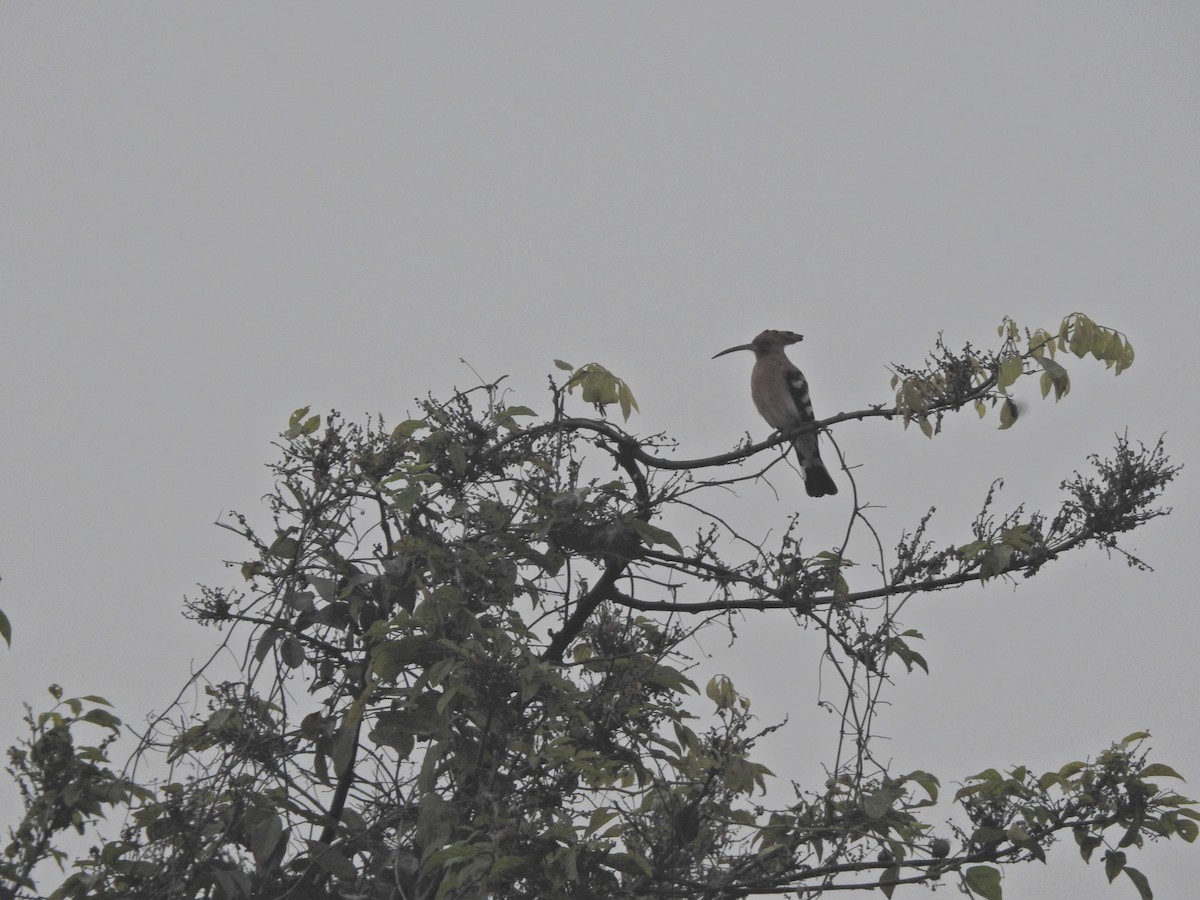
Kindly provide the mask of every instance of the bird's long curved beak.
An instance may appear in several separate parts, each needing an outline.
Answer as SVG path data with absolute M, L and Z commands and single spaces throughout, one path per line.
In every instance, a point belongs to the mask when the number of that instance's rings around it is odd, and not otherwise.
M 715 354 L 712 358 L 714 359 L 719 357 L 736 351 L 747 350 L 753 350 L 755 345 L 751 344 L 745 344 L 732 347 Z

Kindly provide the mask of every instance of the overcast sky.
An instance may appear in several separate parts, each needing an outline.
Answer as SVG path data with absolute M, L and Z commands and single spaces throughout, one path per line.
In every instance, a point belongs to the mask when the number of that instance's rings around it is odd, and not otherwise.
M 1002 315 L 1049 329 L 1074 309 L 1130 335 L 1138 362 L 1117 380 L 1090 361 L 1072 362 L 1073 393 L 1056 407 L 1026 386 L 1023 420 L 1006 433 L 968 414 L 933 442 L 878 421 L 840 425 L 836 435 L 889 543 L 933 504 L 937 540 L 965 544 L 969 521 L 993 476 L 1006 478 L 1003 506 L 1053 506 L 1059 482 L 1121 431 L 1150 442 L 1163 433 L 1185 472 L 1166 499 L 1177 510 L 1130 541 L 1157 571 L 1142 575 L 1092 549 L 1015 588 L 1000 584 L 914 601 L 905 622 L 925 632 L 932 675 L 901 678 L 880 723 L 898 770 L 929 768 L 947 783 L 990 766 L 1056 767 L 1147 727 L 1158 757 L 1193 777 L 1183 793 L 1200 794 L 1197 637 L 1196 336 L 1200 331 L 1200 7 L 1193 2 L 1087 3 L 633 4 L 0 3 L 0 454 L 0 604 L 15 628 L 12 650 L 0 649 L 0 744 L 17 736 L 21 701 L 46 704 L 46 684 L 107 696 L 130 723 L 164 707 L 216 638 L 181 618 L 181 599 L 199 584 L 234 585 L 242 548 L 213 522 L 233 508 L 264 521 L 271 444 L 296 406 L 404 418 L 415 396 L 466 385 L 508 373 L 515 398 L 546 414 L 545 377 L 555 359 L 603 362 L 632 384 L 643 409 L 630 428 L 674 433 L 693 458 L 727 449 L 746 431 L 767 435 L 748 400 L 749 357 L 709 358 L 771 326 L 807 335 L 791 354 L 808 375 L 819 416 L 888 400 L 888 362 L 918 362 L 941 330 L 952 345 L 992 342 Z M 766 751 L 774 769 L 831 758 L 832 722 L 817 715 L 818 645 L 775 621 L 747 619 L 740 663 L 716 640 L 696 679 L 725 670 L 767 720 L 791 713 L 791 724 Z M 1083 867 L 1069 841 L 1055 849 L 1049 869 L 1009 870 L 1012 896 L 1133 897 L 1127 881 L 1107 889 L 1101 866 Z M 746 496 L 767 531 L 802 504 L 806 548 L 832 547 L 845 524 L 849 492 L 817 502 L 798 492 Z M 1174 841 L 1138 861 L 1161 897 L 1189 896 L 1200 881 L 1200 852 Z M 11 821 L 12 792 L 3 786 L 0 821 Z

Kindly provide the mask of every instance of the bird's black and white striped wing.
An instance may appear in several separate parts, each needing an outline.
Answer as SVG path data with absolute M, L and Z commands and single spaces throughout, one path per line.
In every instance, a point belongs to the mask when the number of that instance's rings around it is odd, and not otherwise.
M 837 494 L 837 487 L 824 465 L 819 452 L 817 433 L 813 432 L 797 436 L 792 442 L 805 477 L 806 489 L 810 496 L 816 497 Z M 795 408 L 799 424 L 807 424 L 816 420 L 811 401 L 808 384 L 802 372 L 793 367 L 786 374 L 791 400 Z
M 786 373 L 786 377 L 792 401 L 795 407 L 799 422 L 805 424 L 814 421 L 815 417 L 812 405 L 807 381 L 800 370 L 793 367 Z

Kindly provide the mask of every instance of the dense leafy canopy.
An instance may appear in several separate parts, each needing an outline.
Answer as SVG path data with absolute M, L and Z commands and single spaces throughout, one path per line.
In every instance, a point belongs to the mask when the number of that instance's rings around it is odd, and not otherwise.
M 1001 865 L 1041 859 L 1059 836 L 1071 836 L 1085 861 L 1100 852 L 1110 880 L 1123 873 L 1148 898 L 1147 880 L 1126 858 L 1148 838 L 1198 835 L 1192 803 L 1161 784 L 1177 773 L 1146 758 L 1145 734 L 1128 735 L 1095 756 L 1043 773 L 989 768 L 964 781 L 949 822 L 932 820 L 942 783 L 927 771 L 895 772 L 873 754 L 871 723 L 882 692 L 899 671 L 928 670 L 917 633 L 897 620 L 908 599 L 991 579 L 1027 577 L 1089 542 L 1119 553 L 1121 535 L 1164 513 L 1156 501 L 1176 471 L 1162 449 L 1119 440 L 1112 455 L 1064 481 L 1065 500 L 1053 511 L 996 513 L 993 494 L 960 544 L 937 548 L 926 538 L 927 514 L 887 553 L 876 537 L 877 572 L 850 559 L 850 534 L 874 534 L 863 508 L 853 507 L 844 542 L 805 556 L 799 519 L 779 524 L 770 543 L 744 537 L 715 509 L 729 485 L 760 480 L 780 459 L 783 434 L 706 459 L 679 459 L 665 437 L 638 437 L 602 416 L 614 404 L 626 420 L 637 407 L 630 387 L 600 365 L 559 363 L 551 416 L 541 420 L 491 383 L 420 403 L 419 414 L 393 427 L 295 411 L 281 439 L 267 529 L 238 514 L 227 525 L 246 541 L 242 589 L 209 588 L 188 603 L 189 615 L 246 648 L 237 678 L 198 677 L 209 705 L 155 720 L 134 756 L 155 778 L 144 785 L 110 769 L 106 751 L 121 725 L 98 696 L 56 700 L 53 710 L 29 716 L 30 738 L 9 757 L 27 808 L 0 863 L 0 896 L 41 897 L 47 857 L 67 867 L 51 897 L 243 898 L 728 897 L 862 887 L 890 894 L 897 884 L 953 881 L 985 900 L 1001 897 Z M 753 754 L 764 732 L 729 676 L 697 677 L 684 642 L 750 608 L 821 632 L 843 694 L 830 701 L 842 737 L 824 783 L 787 793 Z M 1054 333 L 1003 323 L 997 350 L 951 352 L 941 341 L 924 365 L 895 367 L 895 401 L 827 419 L 814 427 L 899 419 L 933 437 L 951 412 L 997 408 L 1002 429 L 1016 423 L 1015 386 L 1028 376 L 1061 400 L 1071 388 L 1062 357 L 1091 355 L 1119 373 L 1134 361 L 1126 338 L 1075 313 Z M 73 828 L 96 842 L 80 859 L 62 849 L 60 834 Z M 575 390 L 602 418 L 568 416 Z M 83 746 L 89 728 L 108 737 Z

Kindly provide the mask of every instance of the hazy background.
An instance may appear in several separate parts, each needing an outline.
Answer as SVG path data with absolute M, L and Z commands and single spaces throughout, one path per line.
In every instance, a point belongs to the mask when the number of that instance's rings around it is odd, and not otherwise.
M 544 384 L 554 358 L 602 362 L 631 383 L 643 408 L 629 428 L 673 433 L 692 458 L 728 449 L 742 433 L 767 434 L 748 400 L 749 357 L 708 358 L 770 326 L 808 335 L 792 354 L 809 376 L 819 416 L 889 399 L 887 362 L 918 362 L 941 330 L 951 345 L 992 342 L 1001 316 L 1050 329 L 1074 309 L 1129 334 L 1139 357 L 1118 380 L 1092 361 L 1070 361 L 1074 392 L 1056 407 L 1023 382 L 1024 416 L 1008 433 L 966 414 L 933 442 L 878 421 L 840 425 L 837 435 L 888 544 L 933 504 L 937 540 L 965 544 L 968 525 L 993 476 L 1007 480 L 1000 507 L 1055 504 L 1058 482 L 1123 431 L 1151 443 L 1164 431 L 1175 460 L 1189 466 L 1166 499 L 1177 510 L 1130 540 L 1157 571 L 1141 575 L 1094 549 L 1071 556 L 1019 588 L 997 583 L 912 602 L 904 622 L 925 632 L 932 674 L 900 678 L 879 726 L 898 771 L 926 767 L 950 783 L 988 766 L 1056 767 L 1145 727 L 1158 756 L 1193 778 L 1182 793 L 1200 793 L 1195 594 L 1198 292 L 1200 278 L 1200 6 L 1190 2 L 758 4 L 0 4 L 0 384 L 3 389 L 0 494 L 0 604 L 14 624 L 14 648 L 0 650 L 0 744 L 16 738 L 22 701 L 47 706 L 46 684 L 107 696 L 131 725 L 165 706 L 218 637 L 183 620 L 180 601 L 200 583 L 236 585 L 241 546 L 212 523 L 233 507 L 264 523 L 271 444 L 296 406 L 402 419 L 416 396 L 467 385 L 509 373 L 514 399 L 549 413 Z M 763 752 L 783 779 L 831 757 L 833 720 L 817 710 L 819 645 L 778 618 L 747 617 L 737 647 L 698 646 L 697 681 L 727 671 L 769 723 L 790 712 L 790 724 Z M 1108 889 L 1100 865 L 1084 867 L 1068 837 L 1043 867 L 1011 867 L 1006 896 L 1136 897 L 1126 878 Z M 801 507 L 808 550 L 838 542 L 849 493 L 815 503 L 779 477 L 780 494 L 746 491 L 764 535 Z M 1135 859 L 1162 898 L 1190 896 L 1200 880 L 1200 852 L 1175 840 Z M 0 786 L 0 822 L 12 821 L 13 791 Z

